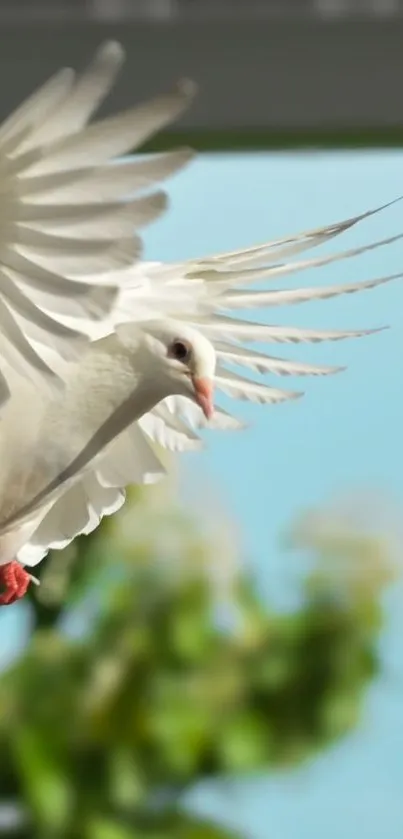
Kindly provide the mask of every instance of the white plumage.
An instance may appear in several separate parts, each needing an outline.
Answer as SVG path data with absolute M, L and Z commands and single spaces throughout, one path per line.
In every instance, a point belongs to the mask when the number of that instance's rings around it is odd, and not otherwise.
M 0 126 L 0 406 L 9 396 L 9 380 L 5 365 L 35 380 L 41 386 L 59 382 L 52 361 L 43 350 L 52 346 L 57 354 L 69 359 L 78 355 L 82 350 L 88 318 L 99 318 L 108 312 L 116 296 L 117 287 L 103 276 L 112 270 L 134 263 L 141 255 L 141 238 L 134 232 L 156 218 L 166 207 L 166 195 L 159 190 L 140 197 L 136 194 L 180 168 L 191 157 L 187 149 L 151 159 L 112 165 L 114 159 L 132 150 L 179 114 L 192 98 L 193 86 L 183 82 L 171 93 L 112 117 L 88 124 L 99 105 L 108 94 L 123 60 L 123 51 L 119 44 L 111 42 L 103 45 L 86 71 L 77 80 L 72 69 L 62 69 L 35 93 Z M 62 323 L 63 315 L 70 316 L 69 327 Z
M 115 306 L 106 323 L 88 325 L 94 341 L 85 361 L 63 367 L 67 383 L 74 370 L 83 393 L 91 392 L 91 403 L 95 413 L 81 440 L 75 442 L 75 452 L 126 397 L 127 390 L 119 392 L 122 369 L 110 365 L 116 358 L 116 343 L 122 335 L 148 331 L 150 321 L 168 325 L 173 335 L 188 331 L 213 345 L 217 364 L 214 377 L 216 389 L 231 397 L 269 404 L 275 404 L 299 397 L 302 393 L 276 387 L 241 374 L 236 368 L 243 368 L 263 376 L 268 373 L 283 376 L 327 375 L 340 371 L 342 367 L 318 365 L 280 358 L 252 349 L 251 343 L 295 343 L 333 341 L 372 334 L 378 330 L 322 330 L 275 326 L 238 319 L 237 308 L 256 310 L 282 304 L 318 300 L 373 288 L 399 275 L 337 286 L 289 290 L 254 290 L 249 287 L 263 276 L 269 278 L 351 257 L 391 242 L 391 238 L 330 256 L 280 264 L 279 260 L 325 242 L 372 214 L 380 211 L 383 207 L 346 221 L 293 237 L 242 251 L 176 264 L 141 263 L 124 271 L 126 277 Z M 57 489 L 45 516 L 47 493 L 41 498 L 35 526 L 17 553 L 22 564 L 35 565 L 50 549 L 64 547 L 79 533 L 89 533 L 97 526 L 103 515 L 114 513 L 125 501 L 125 487 L 131 484 L 152 482 L 162 477 L 166 471 L 158 458 L 158 446 L 177 452 L 199 448 L 202 442 L 197 431 L 206 426 L 223 430 L 243 428 L 243 423 L 217 405 L 213 419 L 207 422 L 199 406 L 186 395 L 173 392 L 166 396 L 162 390 L 149 411 L 144 404 L 130 407 L 122 426 L 111 422 L 107 437 L 91 449 L 91 457 L 97 458 L 79 467 L 73 478 Z M 75 412 L 82 418 L 83 412 L 75 391 L 61 410 L 57 410 L 59 434 L 50 433 L 48 423 L 39 424 L 43 439 L 61 439 L 59 431 L 64 430 L 70 443 L 72 439 L 68 418 Z M 156 373 L 146 360 L 136 359 L 128 386 L 135 390 L 140 367 L 145 366 L 147 377 L 155 381 Z M 61 468 L 71 463 L 75 454 L 62 449 Z M 93 363 L 101 349 L 107 354 L 90 369 Z
M 192 86 L 182 84 L 173 94 L 82 131 L 99 98 L 109 86 L 120 59 L 119 48 L 110 45 L 100 52 L 91 70 L 59 107 L 59 118 L 48 112 L 48 137 L 52 138 L 44 156 L 38 144 L 44 142 L 44 115 L 27 134 L 16 118 L 14 133 L 20 131 L 21 157 L 29 156 L 29 200 L 39 214 L 30 225 L 39 236 L 35 258 L 39 276 L 57 266 L 61 285 L 85 274 L 85 282 L 119 287 L 117 298 L 107 317 L 99 322 L 83 318 L 83 329 L 92 342 L 77 361 L 63 359 L 58 343 L 32 329 L 30 320 L 26 331 L 33 347 L 66 384 L 62 393 L 38 394 L 34 384 L 6 359 L 7 377 L 12 380 L 12 397 L 5 406 L 0 427 L 0 563 L 8 563 L 16 556 L 22 565 L 34 565 L 52 548 L 62 548 L 78 534 L 92 532 L 103 516 L 114 512 L 123 504 L 127 485 L 157 481 L 165 472 L 158 456 L 158 446 L 177 452 L 201 446 L 198 430 L 207 424 L 209 392 L 203 389 L 213 378 L 216 389 L 233 398 L 275 405 L 303 394 L 284 390 L 238 372 L 239 367 L 258 375 L 329 375 L 343 368 L 288 360 L 252 348 L 250 344 L 322 342 L 368 335 L 378 330 L 324 330 L 270 325 L 240 318 L 237 312 L 323 299 L 373 288 L 400 275 L 329 287 L 290 289 L 254 288 L 256 283 L 281 279 L 286 275 L 344 260 L 403 238 L 403 234 L 332 255 L 295 260 L 298 255 L 331 240 L 390 204 L 338 223 L 235 252 L 170 264 L 141 262 L 140 243 L 132 229 L 152 220 L 166 206 L 161 192 L 137 195 L 182 166 L 191 157 L 187 150 L 104 166 L 109 159 L 138 143 L 178 113 L 192 97 Z M 243 428 L 238 420 L 218 406 L 208 426 L 221 429 Z M 64 304 L 56 308 L 60 330 L 74 328 L 77 309 L 67 311 Z M 39 243 L 51 236 L 69 243 L 65 250 L 39 252 Z M 190 351 L 185 361 L 172 358 L 172 347 L 179 343 Z M 46 95 L 54 97 L 67 77 L 62 75 L 51 82 Z M 29 424 L 21 422 L 25 404 L 30 405 Z M 101 279 L 96 244 L 101 245 L 103 272 Z M 120 204 L 123 192 L 128 200 Z M 88 88 L 93 96 L 89 106 Z

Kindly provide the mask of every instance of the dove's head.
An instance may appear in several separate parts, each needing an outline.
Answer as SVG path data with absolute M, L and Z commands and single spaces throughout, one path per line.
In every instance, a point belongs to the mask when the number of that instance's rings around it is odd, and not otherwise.
M 150 375 L 161 380 L 162 389 L 166 391 L 166 395 L 172 394 L 185 396 L 197 403 L 208 420 L 212 417 L 214 410 L 213 398 L 216 357 L 213 345 L 197 330 L 180 322 L 169 320 L 162 321 L 149 321 L 142 324 L 143 342 L 147 352 Z

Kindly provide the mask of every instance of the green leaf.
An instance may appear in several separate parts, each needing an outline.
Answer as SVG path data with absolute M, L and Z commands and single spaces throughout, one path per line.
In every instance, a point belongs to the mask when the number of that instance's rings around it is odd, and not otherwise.
M 179 813 L 170 827 L 169 833 L 159 836 L 158 839 L 189 839 L 245 839 L 237 830 L 236 832 L 230 829 L 213 823 L 197 816 L 188 815 L 185 813 Z
M 210 726 L 209 719 L 204 712 L 203 708 L 194 707 L 190 702 L 179 696 L 164 707 L 160 707 L 154 710 L 150 723 L 150 728 L 152 732 L 154 741 L 164 756 L 164 762 L 171 770 L 183 776 L 190 775 L 194 772 L 198 762 L 200 753 L 210 733 Z
M 72 783 L 67 769 L 52 751 L 51 745 L 46 740 L 40 731 L 25 727 L 18 727 L 13 733 L 13 748 L 14 756 L 23 786 L 28 804 L 37 822 L 44 834 L 62 831 L 66 826 L 70 818 L 74 797 Z
M 140 839 L 140 834 L 128 826 L 124 825 L 117 821 L 111 819 L 99 817 L 95 817 L 88 821 L 85 827 L 85 839 Z
M 244 711 L 229 719 L 222 727 L 219 745 L 219 749 L 225 769 L 234 772 L 242 772 L 261 768 L 268 760 L 269 755 L 270 727 L 251 712 Z
M 324 727 L 328 737 L 332 738 L 341 736 L 353 728 L 359 722 L 359 696 L 352 689 L 348 690 L 334 692 L 329 698 L 325 705 L 322 717 Z
M 147 793 L 147 787 L 145 779 L 142 776 L 132 754 L 128 751 L 119 749 L 112 754 L 109 761 L 110 777 L 109 787 L 111 800 L 117 808 L 132 810 L 138 806 L 144 799 Z
M 210 616 L 209 605 L 205 599 L 205 593 L 201 589 L 199 597 L 196 589 L 190 602 L 180 603 L 175 611 L 171 616 L 171 624 L 169 630 L 172 645 L 176 654 L 182 658 L 189 661 L 203 659 L 212 647 L 214 639 L 214 634 Z

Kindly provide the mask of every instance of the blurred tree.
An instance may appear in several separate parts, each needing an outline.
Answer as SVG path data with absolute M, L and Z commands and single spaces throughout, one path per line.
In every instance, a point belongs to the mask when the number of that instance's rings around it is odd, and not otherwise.
M 329 570 L 329 556 L 360 567 L 362 583 L 369 556 L 372 568 L 388 568 L 378 547 L 358 534 L 323 536 L 323 529 L 299 527 L 290 534 L 292 544 L 315 552 L 314 568 L 303 584 L 299 608 L 279 615 L 262 604 L 250 577 L 244 572 L 227 575 L 235 620 L 224 630 L 217 620 L 217 605 L 208 572 L 212 557 L 231 566 L 231 559 L 201 536 L 186 516 L 168 503 L 169 489 L 137 493 L 119 517 L 105 521 L 93 536 L 78 540 L 73 548 L 53 555 L 44 563 L 41 588 L 30 595 L 34 630 L 26 652 L 2 677 L 0 685 L 0 802 L 15 802 L 21 823 L 6 832 L 21 839 L 228 839 L 234 834 L 182 811 L 182 794 L 201 779 L 235 775 L 298 763 L 351 730 L 358 720 L 364 691 L 377 669 L 376 647 L 381 618 L 379 595 L 389 573 L 375 575 L 372 585 L 358 585 L 359 574 L 334 576 Z M 82 633 L 71 632 L 79 621 Z

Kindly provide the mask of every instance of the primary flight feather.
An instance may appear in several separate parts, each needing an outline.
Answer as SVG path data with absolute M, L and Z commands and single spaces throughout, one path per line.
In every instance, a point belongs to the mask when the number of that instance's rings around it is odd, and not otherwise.
M 90 66 L 78 78 L 69 67 L 59 71 L 14 112 L 0 127 L 0 408 L 9 396 L 11 369 L 36 380 L 37 386 L 58 382 L 57 370 L 45 350 L 53 348 L 57 355 L 70 359 L 79 355 L 86 339 L 87 318 L 101 318 L 109 311 L 117 293 L 117 286 L 106 275 L 113 270 L 132 264 L 141 257 L 141 240 L 136 231 L 159 216 L 166 206 L 166 195 L 160 190 L 138 196 L 140 191 L 153 185 L 184 165 L 191 155 L 186 149 L 140 161 L 129 160 L 120 165 L 115 159 L 132 150 L 178 115 L 191 99 L 194 91 L 191 83 L 181 83 L 168 94 L 114 116 L 89 123 L 112 86 L 125 56 L 120 45 L 110 41 L 99 50 Z M 63 316 L 70 316 L 69 326 L 63 323 Z

